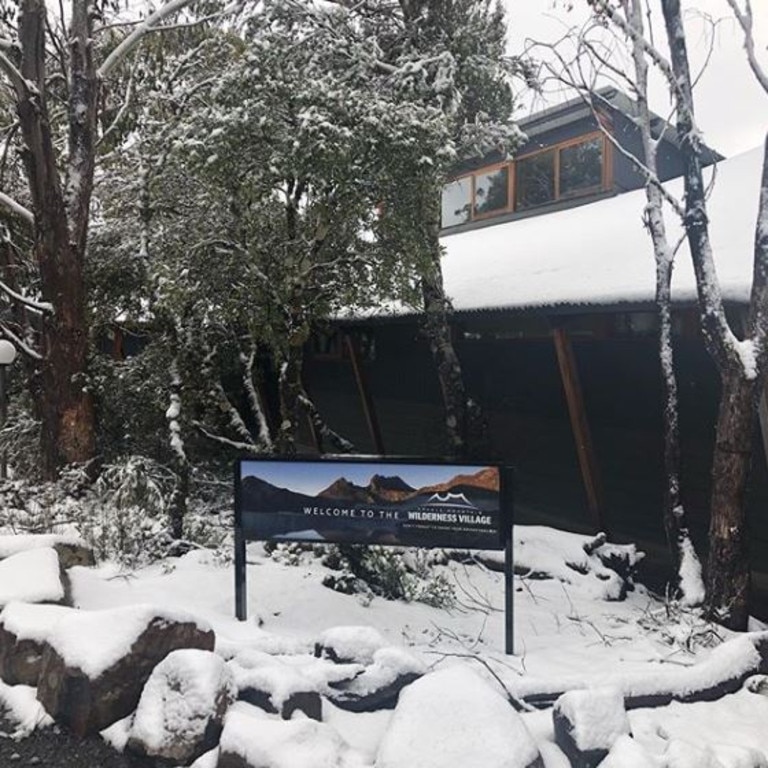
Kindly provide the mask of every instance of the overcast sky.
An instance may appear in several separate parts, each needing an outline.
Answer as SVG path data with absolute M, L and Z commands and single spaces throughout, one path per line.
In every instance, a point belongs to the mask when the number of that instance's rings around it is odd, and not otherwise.
M 725 0 L 684 0 L 689 51 L 695 71 L 700 70 L 711 40 L 713 44 L 711 60 L 695 89 L 697 120 L 707 143 L 727 157 L 761 144 L 768 129 L 768 95 L 761 90 L 748 66 L 742 44 L 743 36 Z M 520 53 L 531 40 L 553 42 L 562 37 L 570 27 L 579 27 L 588 17 L 586 0 L 573 0 L 570 4 L 563 0 L 505 0 L 508 16 L 510 53 Z M 755 19 L 755 35 L 760 58 L 768 71 L 768 0 L 753 0 Z M 519 117 L 563 100 L 550 87 L 547 97 L 527 98 L 517 113 Z M 660 80 L 654 84 L 651 95 L 651 108 L 666 116 L 670 101 Z M 663 41 L 663 25 L 659 10 L 657 16 L 657 42 Z M 714 29 L 701 18 L 703 13 L 717 22 Z M 568 4 L 574 6 L 572 11 L 565 10 Z

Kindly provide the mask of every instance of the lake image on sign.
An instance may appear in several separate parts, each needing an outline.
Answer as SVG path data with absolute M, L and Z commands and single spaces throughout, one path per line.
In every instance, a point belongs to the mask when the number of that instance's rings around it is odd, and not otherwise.
M 503 546 L 500 533 L 501 515 L 500 477 L 498 467 L 347 462 L 243 461 L 240 466 L 239 511 L 245 538 L 281 541 L 338 542 L 413 546 L 497 549 Z

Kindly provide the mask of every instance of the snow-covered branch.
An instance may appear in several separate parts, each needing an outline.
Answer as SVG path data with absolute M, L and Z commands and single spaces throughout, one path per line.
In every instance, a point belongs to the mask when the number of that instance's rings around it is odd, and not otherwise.
M 254 455 L 258 455 L 261 452 L 253 442 L 241 442 L 213 433 L 198 421 L 194 421 L 193 426 L 205 437 L 221 445 L 223 445 L 238 451 Z
M 11 331 L 6 324 L 0 322 L 0 335 L 1 335 L 13 343 L 15 347 L 34 360 L 41 361 L 43 360 L 43 356 L 31 347 L 16 334 Z
M 3 52 L 2 48 L 0 48 L 0 71 L 5 72 L 13 87 L 17 95 L 22 98 L 26 93 L 27 89 L 27 85 L 21 73 L 9 58 Z
M 638 45 L 661 72 L 672 90 L 676 92 L 679 88 L 670 62 L 645 36 L 640 33 L 613 7 L 609 3 L 601 4 L 601 10 L 629 39 L 633 45 Z
M 685 210 L 681 202 L 664 187 L 655 169 L 655 163 L 648 161 L 644 162 L 619 142 L 613 134 L 601 125 L 601 129 L 605 137 L 616 151 L 631 162 L 633 166 L 643 177 L 646 184 L 654 187 L 658 190 L 659 194 L 682 219 L 685 214 Z M 595 98 L 607 105 L 611 104 L 599 92 L 588 90 L 583 92 L 580 87 L 578 86 L 583 97 L 592 110 L 597 120 L 597 113 L 594 103 Z M 656 152 L 650 135 L 645 154 L 650 157 L 651 152 Z
M 98 69 L 97 73 L 100 78 L 105 78 L 123 58 L 132 52 L 145 36 L 150 33 L 164 28 L 155 26 L 166 18 L 192 4 L 196 0 L 171 0 L 149 16 L 130 33 L 123 40 L 110 54 Z M 237 11 L 241 6 L 242 2 L 235 2 L 222 9 L 221 15 Z
M 30 224 L 34 224 L 34 214 L 28 209 L 14 200 L 3 192 L 0 192 L 0 206 L 4 207 Z
M 343 453 L 352 453 L 355 449 L 354 445 L 348 440 L 333 430 L 328 425 L 322 418 L 316 407 L 305 391 L 302 391 L 299 397 L 299 403 L 302 408 L 310 419 L 317 434 L 322 440 L 326 440 L 332 444 L 337 450 Z
M 256 345 L 252 340 L 248 354 L 242 353 L 240 359 L 243 366 L 243 372 L 242 379 L 251 411 L 258 424 L 258 431 L 259 443 L 267 450 L 271 450 L 273 446 L 267 421 L 261 403 L 261 399 L 254 383 L 253 375 L 256 355 Z
M 187 458 L 185 452 L 180 423 L 179 419 L 181 414 L 182 403 L 180 394 L 181 388 L 181 381 L 176 360 L 174 359 L 171 365 L 171 383 L 169 401 L 169 405 L 165 413 L 165 417 L 168 425 L 170 446 L 180 462 L 186 462 Z
M 134 69 L 130 74 L 125 93 L 120 107 L 114 119 L 108 127 L 103 132 L 96 145 L 98 145 L 105 141 L 108 136 L 112 133 L 121 122 L 131 104 L 134 84 Z
M 0 280 L 0 290 L 13 300 L 23 305 L 30 310 L 44 314 L 49 314 L 53 313 L 53 306 L 47 302 L 39 302 L 19 294 Z
M 754 272 L 749 314 L 747 322 L 747 335 L 752 341 L 761 359 L 765 356 L 768 345 L 768 136 L 766 136 L 758 213 L 755 233 L 754 250 Z
M 13 51 L 14 45 L 12 41 L 6 38 L 0 38 L 0 51 Z
M 727 0 L 728 3 L 744 34 L 744 46 L 747 56 L 748 62 L 756 78 L 764 91 L 768 94 L 768 74 L 758 61 L 756 56 L 753 29 L 753 15 L 750 0 L 746 0 L 745 8 L 743 12 L 739 6 L 737 0 Z

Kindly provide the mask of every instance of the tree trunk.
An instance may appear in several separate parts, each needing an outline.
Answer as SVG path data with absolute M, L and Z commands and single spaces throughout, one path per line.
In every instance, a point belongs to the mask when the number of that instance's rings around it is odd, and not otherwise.
M 722 391 L 716 430 L 716 439 L 713 459 L 709 541 L 709 561 L 707 571 L 707 590 L 709 610 L 712 616 L 729 628 L 736 630 L 745 630 L 747 626 L 750 577 L 748 557 L 748 537 L 746 529 L 745 496 L 750 465 L 754 428 L 756 380 L 748 380 L 738 371 L 728 371 L 722 375 Z
M 704 339 L 720 373 L 722 387 L 712 468 L 712 490 L 710 508 L 709 558 L 707 572 L 707 601 L 710 615 L 732 629 L 745 629 L 747 625 L 749 589 L 745 497 L 752 446 L 757 385 L 766 355 L 767 318 L 765 311 L 767 292 L 768 237 L 763 223 L 768 206 L 768 162 L 764 161 L 755 247 L 753 284 L 748 314 L 746 340 L 752 344 L 753 370 L 746 370 L 739 343 L 728 322 L 716 274 L 707 220 L 706 191 L 702 173 L 701 140 L 694 118 L 693 93 L 680 0 L 661 0 L 674 78 L 673 93 L 677 118 L 677 131 L 683 159 L 685 199 L 684 223 L 696 279 Z
M 87 362 L 87 334 L 82 298 L 73 293 L 68 298 L 53 302 L 56 314 L 45 326 L 45 342 L 46 358 L 43 365 L 40 410 L 42 425 L 42 464 L 44 476 L 48 479 L 54 479 L 65 464 L 88 462 L 95 454 L 95 418 L 92 398 L 86 387 L 85 374 Z M 62 279 L 62 284 L 69 284 L 76 281 Z
M 90 460 L 95 453 L 95 430 L 93 402 L 85 381 L 88 346 L 88 335 L 83 267 L 93 175 L 95 114 L 98 87 L 92 60 L 91 21 L 86 1 L 73 2 L 70 36 L 70 49 L 69 152 L 65 195 L 62 186 L 46 105 L 45 38 L 46 9 L 43 0 L 24 0 L 19 18 L 19 36 L 21 47 L 21 70 L 25 83 L 18 99 L 17 110 L 26 148 L 25 157 L 26 171 L 35 214 L 34 225 L 35 252 L 40 272 L 42 298 L 52 304 L 55 314 L 44 326 L 40 405 L 43 473 L 49 479 L 54 479 L 62 465 Z
M 301 412 L 301 400 L 303 393 L 303 389 L 301 381 L 303 357 L 303 348 L 302 344 L 289 343 L 284 353 L 280 366 L 278 388 L 279 386 L 280 423 L 275 443 L 276 450 L 279 454 L 289 456 L 297 453 L 296 440 Z
M 435 365 L 442 397 L 447 455 L 452 458 L 488 460 L 490 451 L 486 426 L 479 404 L 468 397 L 460 361 L 454 347 L 449 323 L 450 303 L 445 294 L 440 262 L 439 225 L 436 220 L 430 224 L 431 260 L 421 279 L 421 287 L 424 305 L 423 331 L 428 340 Z
M 173 360 L 171 367 L 171 377 L 169 389 L 170 403 L 165 415 L 168 424 L 171 459 L 170 463 L 176 479 L 175 486 L 170 498 L 168 508 L 169 525 L 172 538 L 177 541 L 183 538 L 184 521 L 187 515 L 190 479 L 190 467 L 183 439 L 181 426 L 182 422 L 182 383 L 177 360 Z

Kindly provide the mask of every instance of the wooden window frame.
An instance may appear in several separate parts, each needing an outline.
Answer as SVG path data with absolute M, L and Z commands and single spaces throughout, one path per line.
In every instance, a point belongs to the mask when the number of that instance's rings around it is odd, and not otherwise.
M 559 202 L 563 200 L 571 200 L 586 195 L 608 190 L 609 182 L 612 177 L 612 155 L 610 143 L 602 131 L 596 130 L 537 150 L 516 158 L 513 162 L 521 161 L 553 151 L 555 156 L 554 167 L 554 197 L 552 201 L 524 209 L 530 210 Z M 602 175 L 600 183 L 563 197 L 560 191 L 560 156 L 561 150 L 592 141 L 599 138 L 602 145 Z
M 470 206 L 468 221 L 441 228 L 450 229 L 478 221 L 482 221 L 518 211 L 516 200 L 517 182 L 517 162 L 549 152 L 554 152 L 554 198 L 548 202 L 520 209 L 526 212 L 544 208 L 559 202 L 576 199 L 608 190 L 613 176 L 613 149 L 611 143 L 602 130 L 596 130 L 536 150 L 511 160 L 494 163 L 451 178 L 448 184 L 470 178 Z M 563 196 L 560 191 L 560 183 L 561 151 L 579 144 L 587 143 L 599 138 L 602 146 L 602 174 L 600 183 Z M 507 204 L 505 208 L 479 214 L 475 214 L 476 196 L 476 177 L 481 174 L 488 174 L 506 167 L 508 175 Z

